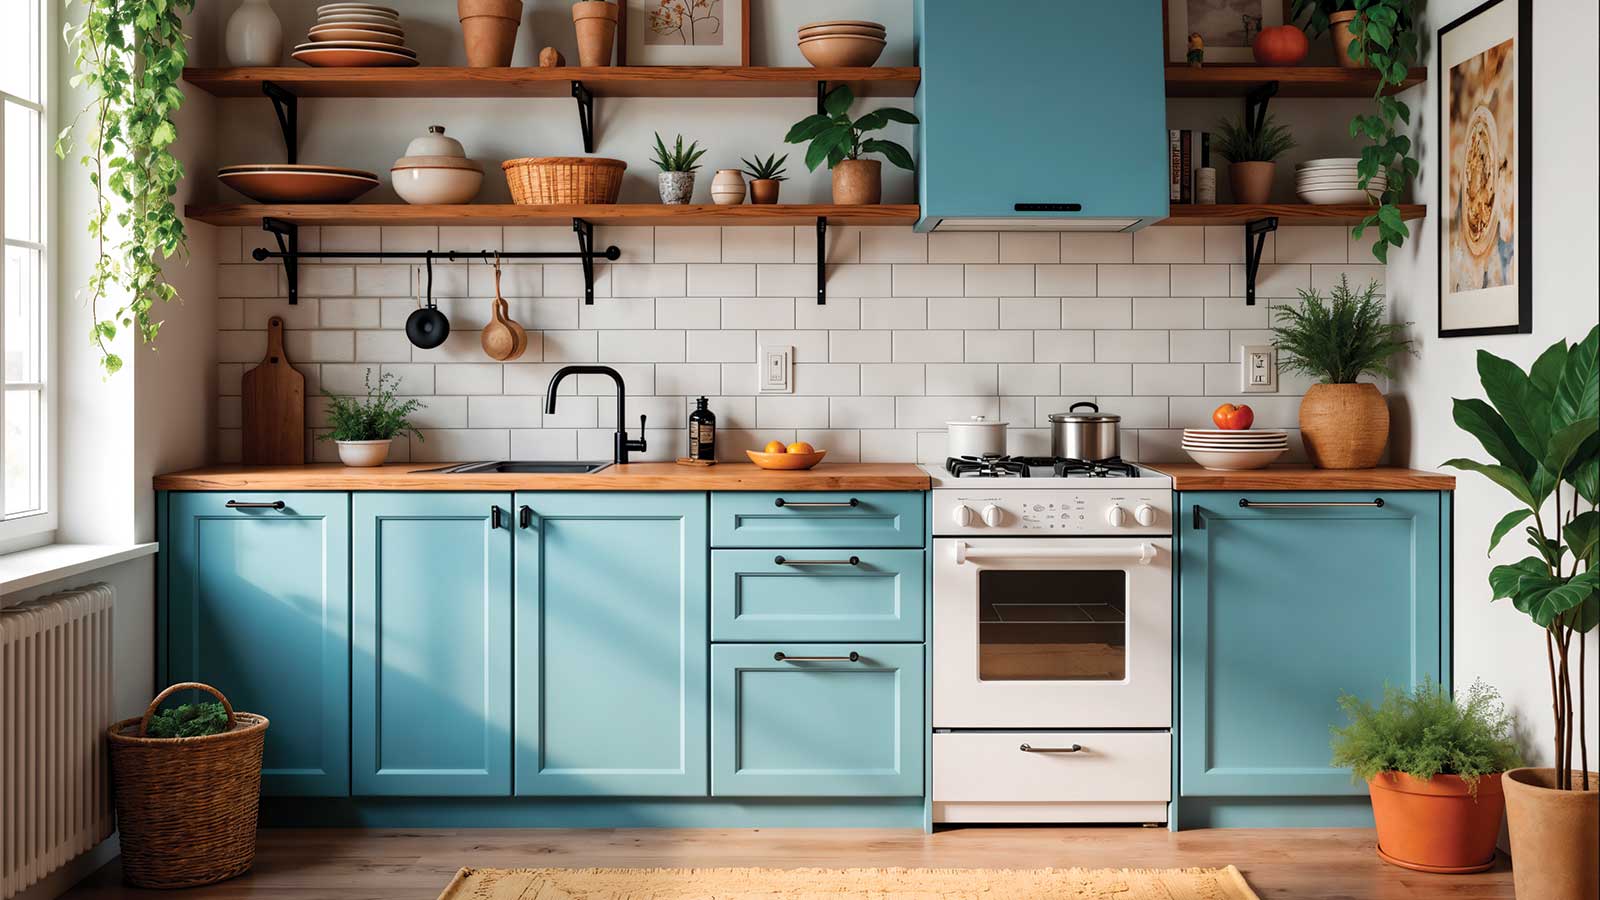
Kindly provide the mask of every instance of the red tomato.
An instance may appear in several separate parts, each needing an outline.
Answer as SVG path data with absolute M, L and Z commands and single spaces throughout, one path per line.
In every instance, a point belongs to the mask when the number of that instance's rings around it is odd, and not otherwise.
M 1301 29 L 1293 25 L 1284 25 L 1262 29 L 1253 41 L 1252 48 L 1254 57 L 1258 64 L 1276 66 L 1295 66 L 1304 59 L 1308 52 L 1309 44 L 1307 37 Z
M 1219 429 L 1228 430 L 1247 430 L 1253 425 L 1254 417 L 1253 410 L 1247 405 L 1235 405 L 1228 402 L 1218 407 L 1213 414 L 1213 421 Z

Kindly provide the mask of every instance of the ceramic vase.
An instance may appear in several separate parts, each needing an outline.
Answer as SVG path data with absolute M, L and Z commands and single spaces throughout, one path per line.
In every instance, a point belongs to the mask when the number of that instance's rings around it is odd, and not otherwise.
M 577 41 L 580 66 L 611 66 L 619 15 L 618 4 L 604 0 L 581 0 L 572 5 L 572 13 Z
M 370 441 L 336 441 L 341 462 L 348 467 L 372 467 L 382 465 L 386 460 L 391 448 L 392 440 L 372 440 Z
M 746 186 L 741 170 L 735 169 L 723 169 L 716 172 L 711 185 L 711 191 L 713 202 L 718 205 L 738 205 L 743 203 L 746 193 Z
M 774 179 L 753 179 L 749 182 L 750 198 L 752 204 L 766 205 L 777 204 L 779 196 L 781 181 Z
M 242 5 L 229 17 L 225 32 L 225 54 L 231 65 L 239 67 L 262 67 L 279 65 L 283 48 L 283 32 L 281 23 L 267 0 L 243 0 Z
M 695 176 L 694 172 L 671 171 L 658 173 L 658 186 L 662 202 L 671 205 L 680 205 L 690 203 L 693 195 Z
M 458 16 L 461 26 L 467 59 L 469 67 L 506 67 L 510 65 L 523 10 L 522 0 L 458 0 Z
M 1600 844 L 1600 773 L 1589 772 L 1589 790 L 1581 790 L 1582 773 L 1572 772 L 1574 791 L 1556 789 L 1555 768 L 1521 768 L 1508 771 L 1503 778 L 1516 896 L 1528 900 L 1593 900 L 1600 895 L 1600 866 L 1596 866 L 1596 849 Z
M 1244 204 L 1263 204 L 1269 201 L 1276 166 L 1275 162 L 1247 161 L 1231 163 L 1229 167 L 1229 176 L 1234 202 Z
M 1350 25 L 1357 15 L 1356 10 L 1344 10 L 1330 13 L 1328 17 L 1330 25 L 1329 29 L 1338 61 L 1340 66 L 1348 68 L 1364 68 L 1366 63 L 1354 61 L 1350 56 L 1349 49 L 1354 37 L 1350 31 Z
M 1377 465 L 1385 449 L 1389 432 L 1389 413 L 1385 398 L 1375 385 L 1369 383 L 1331 384 L 1314 384 L 1303 397 L 1299 411 L 1299 423 L 1307 455 L 1314 466 L 1326 469 L 1368 469 Z
M 873 205 L 881 202 L 881 160 L 847 159 L 839 162 L 834 166 L 832 174 L 832 201 L 838 205 Z

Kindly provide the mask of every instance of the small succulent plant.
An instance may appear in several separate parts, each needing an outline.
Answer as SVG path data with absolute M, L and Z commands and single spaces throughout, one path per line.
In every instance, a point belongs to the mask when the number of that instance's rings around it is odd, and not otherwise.
M 698 147 L 698 142 L 691 142 L 686 148 L 681 134 L 677 136 L 673 146 L 670 150 L 657 132 L 655 138 L 654 162 L 662 172 L 695 172 L 699 167 L 699 160 L 707 151 Z
M 773 154 L 764 160 L 758 155 L 753 160 L 741 158 L 746 173 L 754 179 L 780 181 L 786 180 L 785 165 L 787 158 L 787 154 L 781 157 Z

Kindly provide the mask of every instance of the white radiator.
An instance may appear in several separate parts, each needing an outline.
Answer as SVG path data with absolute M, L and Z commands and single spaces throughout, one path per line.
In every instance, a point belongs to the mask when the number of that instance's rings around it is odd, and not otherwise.
M 0 612 L 0 900 L 9 898 L 111 835 L 113 826 L 104 729 L 112 723 L 112 588 L 98 583 L 82 590 L 54 595 Z

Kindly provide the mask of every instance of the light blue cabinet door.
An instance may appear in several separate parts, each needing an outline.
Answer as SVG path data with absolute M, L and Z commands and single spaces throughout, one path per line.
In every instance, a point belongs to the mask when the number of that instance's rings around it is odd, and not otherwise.
M 859 550 L 829 551 L 810 549 L 754 550 L 712 550 L 712 640 L 717 641 L 923 641 L 924 550 Z
M 705 796 L 707 788 L 707 496 L 703 493 L 534 493 L 517 495 L 516 584 L 516 794 L 526 796 Z
M 786 494 L 759 492 L 717 492 L 712 494 L 712 545 L 717 547 L 814 548 L 860 548 L 923 547 L 926 542 L 923 511 L 924 495 L 920 492 L 797 492 Z
M 354 793 L 358 795 L 440 796 L 505 796 L 511 793 L 511 496 L 497 493 L 356 493 L 354 500 L 354 578 L 353 745 Z M 491 512 L 499 508 L 498 528 Z
M 797 796 L 921 796 L 924 768 L 923 646 L 915 644 L 716 644 L 712 649 L 712 794 L 721 797 Z M 776 659 L 779 652 L 786 657 L 829 657 L 815 661 Z
M 163 682 L 199 681 L 218 687 L 237 709 L 265 715 L 270 721 L 264 749 L 262 790 L 268 796 L 347 796 L 350 788 L 348 723 L 349 611 L 349 495 L 339 493 L 234 494 L 177 492 L 169 497 L 164 566 L 166 574 Z M 265 504 L 254 508 L 229 508 L 228 502 Z
M 1180 792 L 1187 796 L 1318 796 L 1365 795 L 1366 787 L 1352 783 L 1348 769 L 1330 767 L 1330 727 L 1346 721 L 1336 702 L 1341 692 L 1376 701 L 1386 684 L 1413 685 L 1426 676 L 1439 681 L 1442 670 L 1441 611 L 1448 597 L 1443 574 L 1441 495 L 1430 491 L 1374 494 L 1186 492 L 1180 496 Z M 1381 496 L 1382 506 L 1328 506 L 1332 503 L 1370 503 Z M 1291 504 L 1286 507 L 1258 507 L 1262 503 Z

